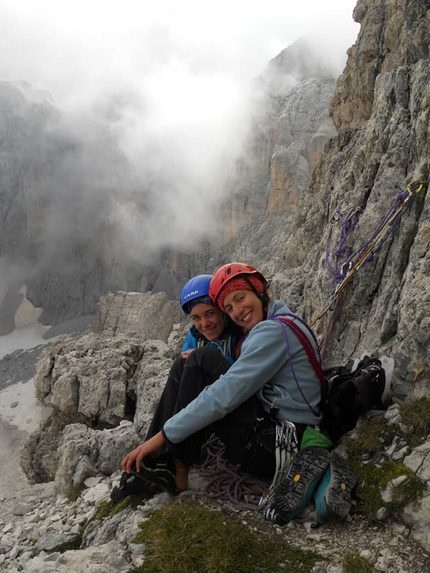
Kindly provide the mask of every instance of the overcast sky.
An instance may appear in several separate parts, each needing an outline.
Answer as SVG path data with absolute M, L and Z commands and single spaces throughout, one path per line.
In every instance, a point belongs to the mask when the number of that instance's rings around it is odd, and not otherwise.
M 200 0 L 103 0 L 0 0 L 0 78 L 5 79 L 25 79 L 36 87 L 49 90 L 60 105 L 82 97 L 90 97 L 100 90 L 151 76 L 157 79 L 159 90 L 167 79 L 163 73 L 173 69 L 184 81 L 191 76 L 202 84 L 200 89 L 208 89 L 208 77 L 218 78 L 219 90 L 225 89 L 224 81 L 246 81 L 263 71 L 268 61 L 302 35 L 311 35 L 321 40 L 320 44 L 341 68 L 346 50 L 355 40 L 359 28 L 351 17 L 356 0 L 302 0 L 298 1 L 284 0 L 219 0 L 210 3 Z
M 136 210 L 133 205 L 119 205 L 116 214 L 124 229 L 154 227 L 153 237 L 164 246 L 177 245 L 193 225 L 196 236 L 209 228 L 211 210 L 206 207 L 222 186 L 220 178 L 228 172 L 226 149 L 232 160 L 245 131 L 250 80 L 265 70 L 270 59 L 303 35 L 312 38 L 337 72 L 341 72 L 346 60 L 346 52 L 356 39 L 360 27 L 351 19 L 356 0 L 302 0 L 298 1 L 280 0 L 218 0 L 212 3 L 201 0 L 73 0 L 0 0 L 0 80 L 26 80 L 35 88 L 49 91 L 56 105 L 66 112 L 65 128 L 78 138 L 95 140 L 90 117 L 97 122 L 114 99 L 120 108 L 115 127 L 120 146 L 136 167 L 136 178 L 146 182 L 156 173 L 163 172 L 163 189 L 170 188 L 170 195 L 158 203 L 160 219 L 130 224 L 131 216 L 135 217 Z M 91 177 L 96 182 L 99 178 L 93 161 Z M 82 189 L 83 169 L 75 168 L 81 177 L 77 185 Z M 135 233 L 139 245 L 143 238 Z

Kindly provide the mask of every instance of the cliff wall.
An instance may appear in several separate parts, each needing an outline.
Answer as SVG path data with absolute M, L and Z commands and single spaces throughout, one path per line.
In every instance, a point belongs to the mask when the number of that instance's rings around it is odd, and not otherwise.
M 327 339 L 324 356 L 325 364 L 342 363 L 351 357 L 365 353 L 387 353 L 396 359 L 397 389 L 402 397 L 414 392 L 429 394 L 429 344 L 430 289 L 428 248 L 430 239 L 428 186 L 429 168 L 430 61 L 429 56 L 430 22 L 430 2 L 383 0 L 358 1 L 353 17 L 362 25 L 356 43 L 349 49 L 346 67 L 337 81 L 329 112 L 338 133 L 327 140 L 322 154 L 306 183 L 290 191 L 291 171 L 278 168 L 277 151 L 273 138 L 257 133 L 252 147 L 258 151 L 262 177 L 272 169 L 266 189 L 260 188 L 263 207 L 248 225 L 243 225 L 235 237 L 219 246 L 211 245 L 205 252 L 194 255 L 195 269 L 210 269 L 230 260 L 244 260 L 263 270 L 272 280 L 273 291 L 306 319 L 312 322 L 329 303 L 337 285 L 327 269 L 326 257 L 333 254 L 339 244 L 341 228 L 337 213 L 338 208 L 344 213 L 355 206 L 362 206 L 363 212 L 346 245 L 349 256 L 357 252 L 373 234 L 396 200 L 412 181 L 423 181 L 422 188 L 409 209 L 372 260 L 366 261 L 339 298 L 335 313 L 329 311 L 314 324 L 318 337 Z M 242 212 L 237 197 L 236 219 L 243 217 L 243 204 L 258 204 L 248 187 L 239 197 L 242 202 Z M 327 251 L 328 233 L 332 233 L 331 248 Z M 252 169 L 257 161 L 253 160 L 243 170 Z M 284 122 L 279 117 L 273 125 Z
M 428 185 L 429 167 L 430 62 L 429 58 L 430 20 L 430 2 L 404 1 L 359 1 L 353 15 L 362 26 L 356 43 L 349 51 L 346 68 L 338 81 L 332 102 L 331 113 L 339 134 L 331 140 L 303 198 L 305 217 L 297 217 L 291 249 L 298 254 L 296 260 L 303 283 L 304 311 L 309 319 L 326 303 L 333 288 L 333 283 L 323 264 L 327 238 L 337 205 L 341 203 L 344 208 L 356 204 L 363 205 L 365 209 L 351 238 L 350 246 L 352 254 L 370 237 L 395 200 L 411 181 L 420 180 L 423 186 L 412 207 L 374 259 L 365 264 L 350 284 L 339 306 L 339 314 L 326 352 L 333 359 L 344 359 L 353 354 L 372 351 L 389 353 L 395 358 L 399 376 L 404 383 L 403 394 L 407 395 L 412 388 L 428 393 L 429 340 L 428 318 L 430 314 L 429 243 L 430 238 Z M 318 329 L 323 332 L 326 325 L 321 324 Z M 302 260 L 300 252 L 307 253 Z

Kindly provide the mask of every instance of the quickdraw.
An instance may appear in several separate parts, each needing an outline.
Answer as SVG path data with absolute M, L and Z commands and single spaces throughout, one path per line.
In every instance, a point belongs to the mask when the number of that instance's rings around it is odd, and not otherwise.
M 364 210 L 364 206 L 355 206 L 341 213 L 338 206 L 335 218 L 340 222 L 342 227 L 340 235 L 338 249 L 334 252 L 335 264 L 330 263 L 329 251 L 331 247 L 332 232 L 330 231 L 327 242 L 326 267 L 335 279 L 336 285 L 334 292 L 326 306 L 309 322 L 311 327 L 329 311 L 335 309 L 335 303 L 346 287 L 364 264 L 372 260 L 374 253 L 378 251 L 392 232 L 412 203 L 416 196 L 424 187 L 425 181 L 415 181 L 406 186 L 406 190 L 397 195 L 389 211 L 378 225 L 376 230 L 362 246 L 345 261 L 347 250 L 346 246 L 347 238 L 356 226 L 359 218 Z

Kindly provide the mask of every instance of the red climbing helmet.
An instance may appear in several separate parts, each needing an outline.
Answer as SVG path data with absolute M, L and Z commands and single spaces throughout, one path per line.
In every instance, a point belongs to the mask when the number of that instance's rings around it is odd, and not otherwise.
M 222 265 L 214 274 L 210 283 L 209 290 L 209 295 L 214 305 L 219 308 L 218 299 L 221 291 L 224 286 L 233 279 L 241 276 L 246 277 L 247 275 L 251 275 L 260 281 L 264 289 L 267 287 L 267 281 L 263 275 L 251 265 L 235 262 Z

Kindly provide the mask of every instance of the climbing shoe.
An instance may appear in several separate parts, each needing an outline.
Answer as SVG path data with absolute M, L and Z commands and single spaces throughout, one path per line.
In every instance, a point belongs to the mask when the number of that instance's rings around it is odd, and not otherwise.
M 318 525 L 326 522 L 330 520 L 341 520 L 345 518 L 350 511 L 352 503 L 351 494 L 357 483 L 357 477 L 353 469 L 346 459 L 332 452 L 329 465 L 317 487 L 314 497 L 315 502 L 316 520 Z
M 330 459 L 330 454 L 327 449 L 315 446 L 312 446 L 299 451 L 295 456 L 290 469 L 287 475 L 275 489 L 273 506 L 278 524 L 284 524 L 302 513 L 310 503 L 318 483 L 324 474 L 329 465 Z
M 167 454 L 162 454 L 155 456 L 147 456 L 142 462 L 138 472 L 132 469 L 132 474 L 147 483 L 153 484 L 160 487 L 164 491 L 168 492 L 172 495 L 177 495 L 178 493 L 176 486 L 176 468 L 172 457 Z
M 156 484 L 144 480 L 134 473 L 123 472 L 121 476 L 119 485 L 113 488 L 110 494 L 111 501 L 115 503 L 128 496 L 138 494 L 146 494 L 150 497 L 162 489 Z

